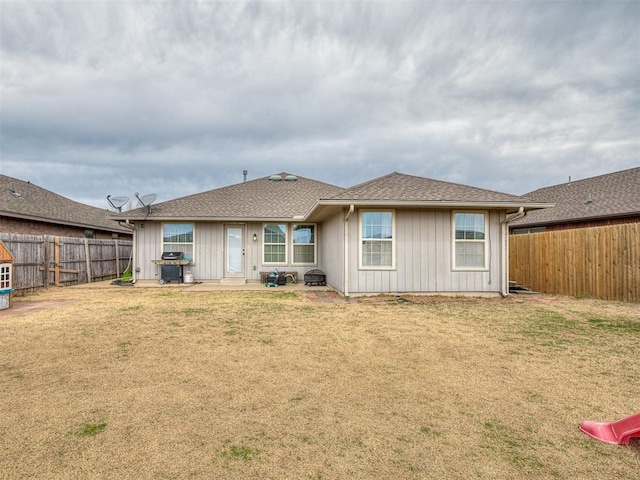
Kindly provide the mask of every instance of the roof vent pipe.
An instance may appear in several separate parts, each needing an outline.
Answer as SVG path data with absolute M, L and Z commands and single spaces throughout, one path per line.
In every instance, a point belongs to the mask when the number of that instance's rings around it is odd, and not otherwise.
M 247 170 L 243 170 L 243 181 L 246 182 L 247 180 L 248 171 Z

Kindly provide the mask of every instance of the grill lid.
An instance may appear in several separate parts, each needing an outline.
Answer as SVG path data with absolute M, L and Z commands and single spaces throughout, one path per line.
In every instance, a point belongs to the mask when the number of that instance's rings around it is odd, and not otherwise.
M 163 252 L 161 256 L 162 261 L 163 260 L 183 260 L 184 256 L 184 252 Z

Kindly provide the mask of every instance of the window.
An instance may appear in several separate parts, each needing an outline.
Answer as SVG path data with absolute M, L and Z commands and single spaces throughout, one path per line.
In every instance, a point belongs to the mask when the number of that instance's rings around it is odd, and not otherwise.
M 11 264 L 5 263 L 7 264 L 0 264 L 0 289 L 6 289 L 11 288 Z
M 511 233 L 515 235 L 524 234 L 538 233 L 542 232 L 546 232 L 546 227 L 530 227 L 532 228 L 527 228 L 513 229 Z
M 486 217 L 485 213 L 458 212 L 454 214 L 454 269 L 486 269 L 486 257 L 487 245 L 485 231 L 486 233 Z
M 293 264 L 315 264 L 315 254 L 316 250 L 315 245 L 315 225 L 293 225 Z
M 366 269 L 391 269 L 395 267 L 395 249 L 394 240 L 395 234 L 394 215 L 392 211 L 362 211 L 360 217 L 360 267 Z
M 286 225 L 282 224 L 264 224 L 264 246 L 263 250 L 264 258 L 264 263 L 286 263 L 287 261 L 286 255 L 287 233 Z
M 162 252 L 183 252 L 185 260 L 193 260 L 194 256 L 194 224 L 188 223 L 186 224 L 170 223 L 163 224 L 162 235 L 163 235 L 162 242 Z
M 94 237 L 94 231 L 92 230 L 85 230 L 85 238 L 89 239 L 93 239 Z

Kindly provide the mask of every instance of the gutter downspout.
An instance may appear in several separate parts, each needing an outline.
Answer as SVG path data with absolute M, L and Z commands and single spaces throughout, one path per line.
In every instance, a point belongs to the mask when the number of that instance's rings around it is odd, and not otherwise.
M 354 204 L 351 204 L 347 213 L 344 219 L 344 296 L 347 300 L 349 296 L 349 222 L 349 218 L 353 213 L 355 208 Z
M 524 207 L 520 207 L 518 212 L 507 216 L 501 223 L 502 233 L 501 231 L 503 247 L 503 252 L 501 264 L 501 288 L 500 293 L 503 297 L 507 297 L 509 293 L 508 262 L 509 258 L 508 226 L 508 224 L 518 219 L 523 218 L 526 214 Z
M 132 283 L 135 284 L 137 280 L 136 275 L 136 270 L 133 266 L 137 257 L 137 249 L 136 251 L 137 243 L 137 229 L 134 224 L 130 223 L 129 219 L 126 220 L 124 225 L 120 220 L 118 223 L 123 226 L 132 230 L 133 237 L 132 254 Z

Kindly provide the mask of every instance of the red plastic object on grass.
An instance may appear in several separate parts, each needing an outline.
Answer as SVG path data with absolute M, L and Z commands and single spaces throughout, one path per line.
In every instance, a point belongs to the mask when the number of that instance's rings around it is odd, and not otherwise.
M 640 412 L 615 422 L 606 423 L 602 423 L 590 421 L 584 421 L 579 428 L 588 435 L 598 440 L 606 443 L 624 445 L 630 444 L 630 438 L 640 438 Z

